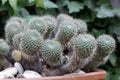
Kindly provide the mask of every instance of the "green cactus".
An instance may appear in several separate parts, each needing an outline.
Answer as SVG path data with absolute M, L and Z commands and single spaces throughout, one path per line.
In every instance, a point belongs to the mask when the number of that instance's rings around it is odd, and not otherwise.
M 47 30 L 47 25 L 43 19 L 39 17 L 33 17 L 33 19 L 32 17 L 28 23 L 28 27 L 31 29 L 34 29 L 38 31 L 43 37 Z
M 22 39 L 23 33 L 24 32 L 21 32 L 17 34 L 13 37 L 13 42 L 12 43 L 15 49 L 19 50 L 19 45 Z
M 98 49 L 102 51 L 99 52 L 104 54 L 102 55 L 108 55 L 110 51 L 111 53 L 115 48 L 115 41 L 111 36 L 107 35 L 102 35 L 100 36 L 99 36 L 97 40 L 98 44 Z
M 56 34 L 58 32 L 58 28 L 61 26 L 59 26 L 62 22 L 67 21 L 72 21 L 74 19 L 72 17 L 66 14 L 59 14 L 57 17 L 57 23 L 56 21 L 57 25 L 54 32 Z
M 62 21 L 66 21 L 71 20 L 72 22 L 73 18 L 72 17 L 66 14 L 59 14 L 57 17 L 57 21 L 58 23 L 56 24 L 60 24 Z
M 15 22 L 16 21 L 20 23 L 24 23 L 22 22 L 24 21 L 22 17 L 18 17 L 15 16 L 11 17 L 8 21 L 8 22 L 12 21 Z
M 0 39 L 0 54 L 7 55 L 7 53 L 9 52 L 9 48 L 10 49 L 8 44 L 2 39 Z
M 43 58 L 46 62 L 48 64 L 51 66 L 55 67 L 60 65 L 62 56 L 62 50 L 63 52 L 61 44 L 59 42 L 52 40 L 46 40 L 43 45 L 41 49 L 41 53 Z
M 39 17 L 34 15 L 28 15 L 30 16 L 26 16 L 24 19 L 24 30 L 28 30 L 29 28 L 28 24 L 30 21 L 32 19 L 36 17 Z
M 77 29 L 75 24 L 70 21 L 65 21 L 63 22 L 59 25 L 59 29 L 55 37 L 55 39 L 61 43 L 62 45 L 66 45 L 70 40 L 77 32 Z
M 36 54 L 41 46 L 42 46 L 43 42 L 42 36 L 40 35 L 38 31 L 34 30 L 27 30 L 27 31 L 23 33 L 22 39 L 20 43 L 20 50 L 24 53 L 28 55 L 32 55 Z
M 81 58 L 79 59 L 84 59 L 88 57 L 93 53 L 97 46 L 97 43 L 95 39 L 92 35 L 88 34 L 80 34 L 74 39 L 73 43 L 75 50 L 76 54 Z
M 18 22 L 8 22 L 5 27 L 5 34 L 6 40 L 9 45 L 12 45 L 12 38 L 13 38 L 15 34 L 19 33 L 23 30 L 21 26 Z
M 10 22 L 18 22 L 23 29 L 24 27 L 24 19 L 21 17 L 14 16 L 12 17 L 7 21 Z
M 78 19 L 74 19 L 73 21 L 77 27 L 77 32 L 78 34 L 82 33 L 86 33 L 87 31 L 87 24 L 82 20 Z
M 46 23 L 48 28 L 47 32 L 45 34 L 44 38 L 46 39 L 51 37 L 53 32 L 54 32 L 56 25 L 56 21 L 55 17 L 48 15 L 46 15 L 42 17 Z
M 63 75 L 74 72 L 78 69 L 88 70 L 90 69 L 91 70 L 97 67 L 102 64 L 107 60 L 108 60 L 109 55 L 114 51 L 115 47 L 115 41 L 111 36 L 107 35 L 102 35 L 95 39 L 92 35 L 88 34 L 87 33 L 87 24 L 83 21 L 80 19 L 74 19 L 70 16 L 66 14 L 59 14 L 56 18 L 52 16 L 48 15 L 42 16 L 29 16 L 25 18 L 17 17 L 11 17 L 7 22 L 5 28 L 5 41 L 2 39 L 0 39 L 0 55 L 7 59 L 8 60 L 12 63 L 15 61 L 19 61 L 23 66 L 25 70 L 32 70 L 37 71 L 41 74 L 49 76 L 56 76 Z
M 91 61 L 85 66 L 85 69 L 92 69 L 97 67 L 102 64 L 103 64 L 107 61 L 110 54 L 114 51 L 115 47 L 115 41 L 111 36 L 107 35 L 102 35 L 97 38 L 97 41 L 98 45 L 97 43 L 98 47 L 96 53 L 93 57 Z

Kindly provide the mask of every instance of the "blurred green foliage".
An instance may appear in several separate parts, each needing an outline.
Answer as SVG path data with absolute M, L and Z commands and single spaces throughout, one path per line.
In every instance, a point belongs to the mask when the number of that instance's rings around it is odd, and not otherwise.
M 43 15 L 48 14 L 56 16 L 61 13 L 69 14 L 75 18 L 82 19 L 86 21 L 88 25 L 89 33 L 93 34 L 96 38 L 97 37 L 102 34 L 109 34 L 115 38 L 117 46 L 115 52 L 110 56 L 109 60 L 106 64 L 101 66 L 100 68 L 104 69 L 108 72 L 107 76 L 107 80 L 120 80 L 120 1 L 118 0 L 0 0 L 0 37 L 3 37 L 4 35 L 4 28 L 6 20 L 10 18 L 12 16 L 18 16 L 25 17 L 31 15 Z

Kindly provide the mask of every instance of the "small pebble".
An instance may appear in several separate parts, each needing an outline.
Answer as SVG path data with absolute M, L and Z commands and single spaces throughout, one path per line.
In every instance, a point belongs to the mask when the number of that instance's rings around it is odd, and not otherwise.
M 26 70 L 23 74 L 24 77 L 27 78 L 31 78 L 42 77 L 40 74 L 34 71 L 28 70 Z
M 24 70 L 21 64 L 22 63 L 16 62 L 15 61 L 14 66 L 18 71 L 19 74 L 23 74 Z
M 0 79 L 5 79 L 6 78 L 6 74 L 2 72 L 0 72 Z
M 3 72 L 0 72 L 0 79 L 8 79 L 15 78 L 13 75 L 7 74 Z
M 8 68 L 4 69 L 6 70 L 0 71 L 6 74 L 7 75 L 13 75 L 13 76 L 17 74 L 18 71 L 15 67 L 12 67 Z
M 77 71 L 74 71 L 74 73 L 80 74 L 84 74 L 87 73 L 79 69 L 75 70 Z

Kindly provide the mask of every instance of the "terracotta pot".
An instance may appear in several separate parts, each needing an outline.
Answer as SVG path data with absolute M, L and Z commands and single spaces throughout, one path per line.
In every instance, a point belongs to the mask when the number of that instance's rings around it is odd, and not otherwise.
M 106 78 L 106 72 L 103 70 L 97 70 L 94 72 L 92 72 L 80 75 L 78 74 L 69 75 L 61 76 L 50 77 L 36 78 L 27 78 L 13 79 L 14 80 L 105 80 Z M 13 80 L 11 79 L 4 79 L 5 80 Z M 2 80 L 3 80 L 3 79 L 2 79 Z

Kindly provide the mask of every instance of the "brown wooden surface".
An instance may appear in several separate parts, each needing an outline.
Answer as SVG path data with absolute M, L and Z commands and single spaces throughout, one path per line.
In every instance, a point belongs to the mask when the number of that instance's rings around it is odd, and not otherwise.
M 106 76 L 106 72 L 102 70 L 98 70 L 95 72 L 88 73 L 81 75 L 78 74 L 74 75 L 76 74 L 72 75 L 58 76 L 54 77 L 50 77 L 36 78 L 27 78 L 29 79 L 25 78 L 17 79 L 12 79 L 15 80 L 105 80 Z M 5 80 L 13 80 L 11 79 L 4 79 Z M 2 79 L 2 80 L 3 80 L 3 79 Z

